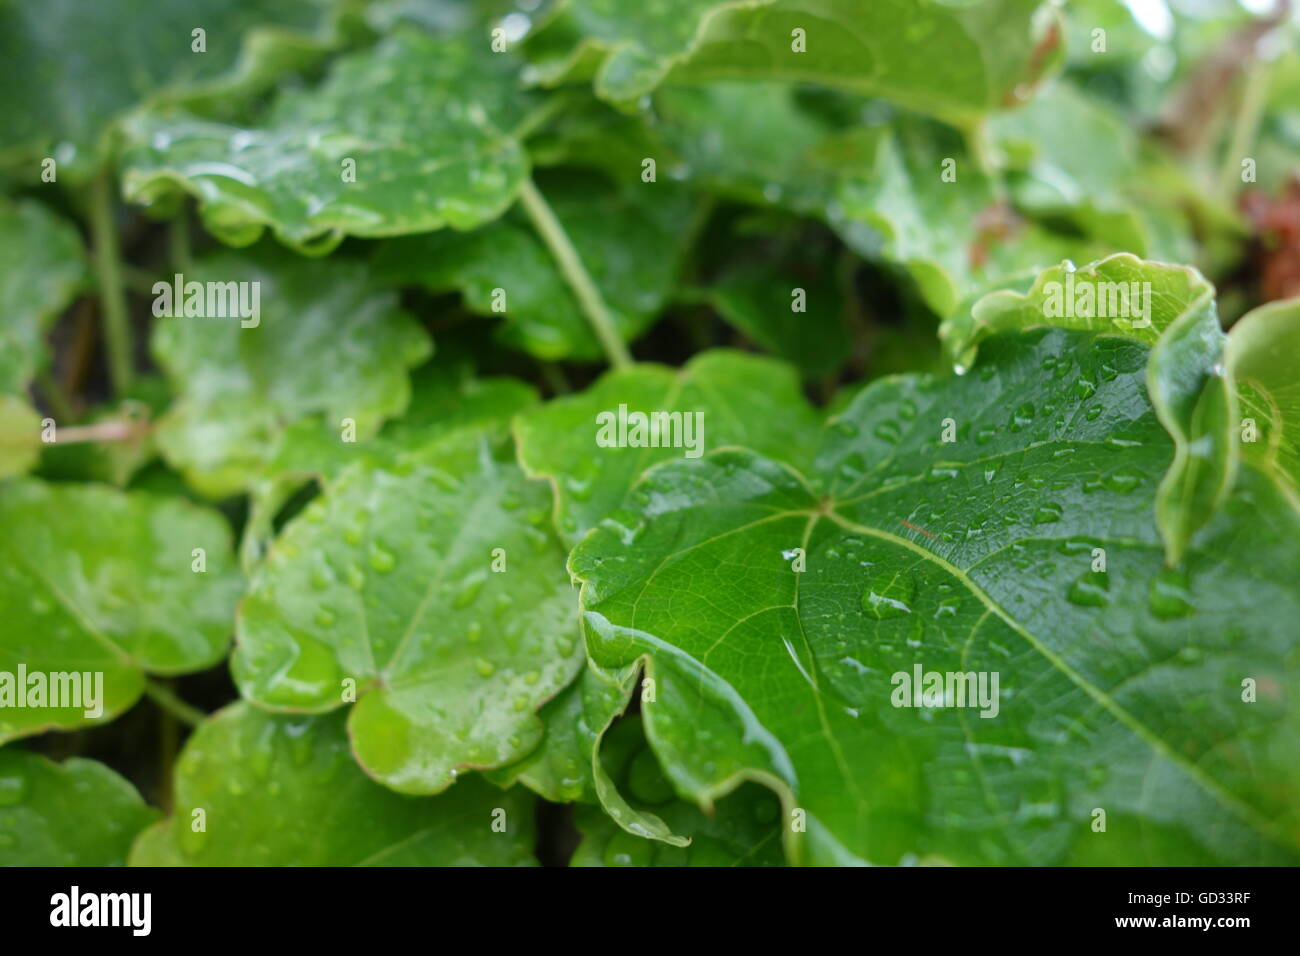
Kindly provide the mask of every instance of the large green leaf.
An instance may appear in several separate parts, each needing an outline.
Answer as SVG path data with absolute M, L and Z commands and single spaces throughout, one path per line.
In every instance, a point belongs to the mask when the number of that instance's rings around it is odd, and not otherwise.
M 469 310 L 485 316 L 499 315 L 507 321 L 501 333 L 504 341 L 545 359 L 598 359 L 603 353 L 585 315 L 547 248 L 525 221 L 500 220 L 467 235 L 437 233 L 389 241 L 382 249 L 375 264 L 379 280 L 421 286 L 434 292 L 461 291 Z M 625 340 L 634 339 L 650 325 L 670 297 L 698 218 L 698 200 L 671 183 L 643 183 L 633 177 L 633 167 L 621 187 L 590 176 L 546 179 L 540 186 L 611 312 L 617 332 Z
M 1170 562 L 1177 563 L 1193 534 L 1213 517 L 1231 489 L 1237 458 L 1236 392 L 1223 364 L 1226 339 L 1219 324 L 1212 286 L 1194 268 L 1146 262 L 1122 253 L 1078 269 L 1068 262 L 1041 273 L 1027 292 L 995 291 L 946 321 L 940 335 L 958 367 L 969 367 L 980 339 L 997 331 L 1049 326 L 1119 334 L 1154 347 L 1146 374 L 1150 401 L 1175 444 L 1174 459 L 1155 499 L 1156 517 Z
M 362 462 L 350 467 L 285 530 L 253 576 L 240 610 L 232 669 L 244 698 L 273 709 L 322 713 L 351 703 L 348 729 L 358 761 L 377 779 L 403 793 L 436 793 L 451 785 L 462 768 L 484 769 L 515 762 L 537 746 L 543 731 L 535 712 L 574 678 L 583 660 L 573 587 L 564 571 L 564 552 L 548 526 L 549 494 L 545 483 L 528 481 L 515 463 L 508 444 L 496 449 L 489 433 L 467 428 L 392 461 Z
M 1226 363 L 1238 388 L 1243 433 L 1247 418 L 1253 419 L 1258 435 L 1244 435 L 1239 447 L 1244 457 L 1274 479 L 1296 508 L 1300 510 L 1300 299 L 1268 303 L 1243 316 L 1233 327 L 1227 341 Z
M 935 0 L 876 0 L 868 5 L 848 0 L 776 0 L 772 2 L 726 3 L 715 0 L 675 0 L 666 7 L 620 4 L 605 0 L 569 0 L 530 41 L 535 76 L 543 83 L 593 79 L 598 96 L 618 103 L 637 99 L 665 80 L 690 83 L 722 79 L 793 80 L 821 84 L 892 101 L 959 122 L 970 122 L 987 112 L 1013 102 L 1060 57 L 1055 24 L 1050 17 L 1037 18 L 1040 0 L 976 0 L 958 5 Z
M 46 688 L 44 706 L 8 704 L 0 710 L 0 742 L 52 729 L 67 729 L 108 721 L 132 705 L 141 696 L 145 673 L 178 674 L 204 669 L 220 661 L 228 648 L 232 616 L 240 586 L 231 551 L 229 527 L 219 515 L 183 501 L 140 492 L 126 494 L 100 485 L 54 485 L 22 478 L 0 486 L 0 616 L 0 669 L 16 684 L 20 666 L 27 672 L 29 693 L 36 673 Z M 79 674 L 82 706 L 54 706 L 55 674 Z M 102 687 L 102 700 L 86 700 Z M 97 705 L 103 709 L 99 716 L 87 716 Z
M 256 323 L 239 318 L 179 315 L 156 320 L 151 349 L 176 389 L 177 401 L 159 422 L 157 436 L 161 454 L 199 490 L 214 497 L 245 490 L 275 452 L 281 431 L 298 420 L 322 413 L 342 437 L 345 418 L 353 421 L 358 441 L 375 434 L 386 419 L 401 414 L 411 397 L 407 372 L 431 354 L 430 339 L 409 314 L 397 307 L 396 294 L 373 291 L 362 262 L 339 259 L 327 263 L 304 259 L 266 245 L 256 257 L 226 251 L 200 260 L 184 278 L 186 283 L 255 283 L 261 311 Z
M 582 583 L 589 652 L 598 666 L 619 671 L 641 661 L 656 684 L 655 701 L 642 703 L 647 735 L 676 790 L 705 806 L 746 780 L 768 784 L 790 810 L 785 846 L 792 862 L 1117 863 L 1296 863 L 1300 740 L 1290 700 L 1298 690 L 1292 622 L 1300 611 L 1300 518 L 1254 469 L 1244 465 L 1233 494 L 1175 567 L 1167 567 L 1151 514 L 1157 485 L 1175 452 L 1146 394 L 1147 347 L 1127 339 L 1060 330 L 1039 330 L 990 338 L 971 374 L 944 379 L 902 377 L 871 384 L 826 429 L 821 451 L 807 475 L 748 450 L 719 450 L 701 459 L 664 464 L 648 472 L 628 497 L 628 514 L 604 523 L 572 553 L 570 567 Z M 1000 678 L 985 707 L 893 706 L 913 670 Z
M 533 800 L 521 790 L 505 793 L 468 778 L 438 798 L 415 799 L 396 794 L 368 778 L 351 759 L 343 715 L 276 717 L 239 702 L 207 720 L 187 743 L 176 767 L 175 816 L 140 835 L 129 858 L 133 866 L 501 866 L 534 865 Z
M 246 129 L 171 110 L 151 111 L 133 118 L 127 127 L 123 189 L 130 200 L 153 203 L 181 189 L 197 197 L 206 226 L 227 244 L 248 245 L 270 226 L 282 241 L 311 252 L 329 251 L 346 235 L 376 237 L 428 231 L 448 226 L 464 231 L 496 218 L 509 206 L 529 171 L 526 156 L 511 132 L 523 119 L 533 100 L 519 91 L 510 58 L 492 53 L 488 37 L 430 36 L 402 28 L 371 50 L 355 53 L 337 62 L 319 88 L 283 93 L 260 125 Z
M 107 134 L 117 120 L 134 105 L 157 98 L 254 92 L 283 72 L 310 62 L 337 43 L 332 0 L 101 0 L 92 4 L 73 0 L 12 0 L 0 6 L 0 63 L 5 64 L 6 78 L 0 86 L 0 112 L 7 118 L 0 139 L 0 162 L 26 164 L 31 182 L 39 180 L 41 158 L 56 158 L 60 174 L 84 180 L 109 158 Z M 204 51 L 196 51 L 195 29 L 204 29 Z
M 0 200 L 0 376 L 0 393 L 23 394 L 35 374 L 46 366 L 47 360 L 43 336 L 53 321 L 84 286 L 87 272 L 80 238 L 74 227 L 37 202 Z
M 800 395 L 798 377 L 792 368 L 774 360 L 717 349 L 697 356 L 679 371 L 645 363 L 628 370 L 609 372 L 582 394 L 556 399 L 515 419 L 520 461 L 531 476 L 548 478 L 554 485 L 556 526 L 570 545 L 617 508 L 636 478 L 651 464 L 726 445 L 741 444 L 800 462 L 809 455 L 816 438 L 817 414 Z M 617 417 L 621 405 L 630 413 L 668 412 L 682 415 L 681 439 L 686 440 L 686 416 L 695 416 L 704 428 L 692 435 L 698 448 L 668 447 L 666 434 L 660 447 L 606 447 L 597 443 L 602 413 Z
M 72 758 L 59 765 L 42 756 L 12 747 L 0 750 L 0 866 L 115 866 L 124 864 L 133 838 L 159 815 L 156 810 L 146 806 L 132 785 L 106 766 L 90 759 Z

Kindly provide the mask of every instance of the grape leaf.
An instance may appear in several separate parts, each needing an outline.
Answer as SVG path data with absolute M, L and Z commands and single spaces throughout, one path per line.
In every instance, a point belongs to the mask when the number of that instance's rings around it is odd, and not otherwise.
M 609 816 L 595 808 L 580 808 L 574 817 L 584 837 L 569 865 L 575 866 L 783 866 L 779 800 L 769 791 L 757 785 L 749 785 L 719 801 L 708 816 L 692 805 L 677 799 L 645 740 L 639 716 L 625 718 L 612 729 L 601 757 L 617 787 L 654 810 L 674 831 L 690 838 L 689 846 L 673 846 L 660 841 L 644 839 L 622 830 Z
M 1239 448 L 1244 458 L 1272 477 L 1294 506 L 1300 510 L 1300 377 L 1297 373 L 1297 364 L 1300 360 L 1300 299 L 1269 303 L 1252 311 L 1238 320 L 1228 336 L 1225 354 L 1226 363 L 1237 386 L 1244 431 L 1245 419 L 1251 418 L 1260 434 L 1243 438 Z
M 835 252 L 801 238 L 798 248 L 755 250 L 733 242 L 735 260 L 727 264 L 696 297 L 710 304 L 724 319 L 771 353 L 795 364 L 809 377 L 828 374 L 849 359 L 852 348 L 841 260 L 835 257 Z
M 11 747 L 0 749 L 0 866 L 115 866 L 124 864 L 134 836 L 157 818 L 159 812 L 145 805 L 132 785 L 106 766 L 91 759 L 72 758 L 59 765 L 37 754 Z
M 598 96 L 617 103 L 635 100 L 663 82 L 694 83 L 736 78 L 795 80 L 841 88 L 866 96 L 879 97 L 964 124 L 1012 101 L 1060 58 L 1055 21 L 1035 22 L 1040 0 L 976 0 L 959 6 L 931 0 L 883 0 L 865 5 L 848 0 L 777 0 L 771 3 L 722 3 L 715 0 L 676 0 L 671 9 L 613 4 L 607 0 L 570 0 L 528 40 L 534 77 L 544 84 L 593 79 Z
M 775 360 L 717 349 L 694 357 L 681 371 L 644 363 L 628 370 L 610 371 L 584 393 L 559 398 L 517 417 L 515 426 L 520 462 L 531 477 L 547 477 L 555 486 L 555 523 L 566 543 L 575 544 L 586 532 L 618 507 L 635 479 L 651 464 L 684 455 L 692 449 L 677 447 L 603 447 L 596 442 L 602 412 L 617 416 L 621 405 L 629 412 L 680 412 L 684 418 L 681 439 L 685 439 L 685 415 L 702 415 L 701 450 L 739 443 L 799 462 L 811 452 L 819 416 L 800 395 L 798 378 L 793 369 Z
M 467 428 L 390 462 L 362 462 L 350 467 L 284 531 L 254 574 L 239 614 L 232 671 L 244 698 L 273 709 L 323 713 L 353 700 L 348 730 L 358 761 L 374 778 L 403 793 L 436 793 L 450 786 L 463 768 L 485 769 L 515 762 L 535 748 L 543 732 L 535 712 L 575 677 L 582 661 L 574 594 L 564 570 L 564 552 L 547 525 L 549 497 L 545 484 L 527 481 L 505 447 L 493 449 L 490 434 Z
M 533 800 L 522 791 L 503 793 L 476 780 L 464 780 L 444 796 L 416 800 L 396 794 L 368 778 L 351 760 L 343 715 L 275 716 L 238 702 L 204 722 L 187 743 L 176 767 L 175 816 L 142 833 L 131 853 L 132 866 L 533 866 Z M 203 829 L 197 829 L 197 812 L 202 810 Z
M 103 486 L 51 485 L 32 479 L 19 479 L 0 486 L 0 524 L 6 531 L 0 547 L 0 671 L 11 675 L 10 692 L 17 695 L 20 667 L 27 673 L 29 692 L 33 675 L 42 674 L 46 706 L 18 705 L 16 696 L 0 710 L 0 742 L 41 732 L 105 722 L 130 707 L 142 693 L 145 672 L 172 675 L 201 670 L 221 660 L 228 646 L 231 616 L 240 587 L 231 552 L 229 527 L 219 515 L 183 501 L 141 492 L 123 493 Z M 78 674 L 82 706 L 52 706 L 57 673 Z M 194 571 L 201 557 L 205 571 Z
M 464 231 L 496 218 L 509 207 L 528 172 L 527 157 L 511 131 L 524 119 L 533 99 L 520 91 L 509 57 L 492 54 L 488 38 L 429 36 L 400 28 L 373 49 L 350 54 L 337 62 L 317 89 L 283 92 L 260 126 L 248 128 L 219 123 L 174 110 L 147 111 L 127 123 L 122 189 L 129 200 L 155 203 L 181 189 L 197 197 L 206 227 L 229 245 L 249 245 L 269 226 L 283 242 L 310 253 L 328 252 L 346 235 L 381 237 L 452 227 Z
M 795 810 L 785 845 L 792 862 L 1114 863 L 1296 863 L 1297 730 L 1286 703 L 1297 687 L 1290 622 L 1300 610 L 1299 517 L 1252 467 L 1242 467 L 1232 496 L 1175 567 L 1166 567 L 1150 515 L 1156 486 L 1174 451 L 1145 393 L 1146 346 L 1121 338 L 1057 329 L 989 338 L 971 375 L 953 378 L 900 377 L 871 384 L 826 429 L 821 450 L 806 478 L 781 463 L 740 448 L 653 468 L 631 493 L 628 506 L 642 523 L 606 521 L 574 549 L 569 567 L 581 581 L 589 654 L 602 669 L 623 669 L 641 660 L 656 684 L 656 700 L 642 704 L 648 739 L 676 790 L 704 806 L 747 779 L 765 783 Z M 978 707 L 893 706 L 915 701 L 905 683 L 917 670 L 1002 681 Z
M 77 181 L 90 177 L 109 157 L 108 133 L 124 113 L 141 102 L 163 98 L 224 96 L 228 99 L 258 91 L 284 72 L 308 64 L 339 43 L 333 0 L 106 0 L 91 5 L 74 0 L 14 0 L 0 7 L 0 60 L 10 74 L 0 86 L 0 112 L 7 117 L 0 143 L 0 163 L 31 163 L 31 182 L 40 174 L 36 164 L 45 156 L 57 159 L 60 174 Z M 204 30 L 200 52 L 194 30 Z
M 513 414 L 537 402 L 536 390 L 519 380 L 501 377 L 477 378 L 465 362 L 443 361 L 442 353 L 413 374 L 411 401 L 402 417 L 390 421 L 368 441 L 343 442 L 340 430 L 316 417 L 299 420 L 285 429 L 266 467 L 251 489 L 248 520 L 241 545 L 241 559 L 248 570 L 256 563 L 273 534 L 272 524 L 278 511 L 306 481 L 314 479 L 329 484 L 352 462 L 372 458 L 390 459 L 405 450 L 412 450 L 456 429 L 475 424 L 486 426 L 507 422 Z
M 546 729 L 536 749 L 521 761 L 486 773 L 488 779 L 504 788 L 521 782 L 547 800 L 558 803 L 569 802 L 598 803 L 592 763 L 604 732 L 611 722 L 627 705 L 632 689 L 630 675 L 623 681 L 613 681 L 590 667 L 584 669 L 577 679 L 546 704 L 539 713 Z
M 979 300 L 969 312 L 957 312 L 939 332 L 958 366 L 969 366 L 980 338 L 995 331 L 1048 325 L 1121 334 L 1153 347 L 1147 375 L 1148 394 L 1158 416 L 1175 442 L 1175 457 L 1156 497 L 1156 517 L 1171 564 L 1178 562 L 1192 535 L 1214 515 L 1231 489 L 1236 462 L 1236 394 L 1229 377 L 1221 375 L 1226 339 L 1219 324 L 1212 286 L 1194 268 L 1144 262 L 1131 255 L 1119 254 L 1078 269 L 1067 263 L 1042 272 L 1027 293 L 998 290 Z
M 497 221 L 465 236 L 436 233 L 393 240 L 383 246 L 374 263 L 378 281 L 421 286 L 434 292 L 461 291 L 468 309 L 478 314 L 505 318 L 502 340 L 544 359 L 598 359 L 603 352 L 573 293 L 546 247 L 528 224 L 512 219 Z M 626 342 L 646 330 L 667 302 L 698 219 L 697 200 L 670 184 L 648 184 L 629 178 L 621 188 L 589 176 L 542 180 L 542 189 L 611 312 L 617 332 Z
M 184 277 L 186 283 L 248 283 L 250 300 L 255 289 L 260 310 L 254 325 L 252 318 L 181 315 L 157 320 L 151 349 L 176 390 L 177 401 L 158 423 L 157 439 L 162 456 L 204 494 L 217 497 L 245 490 L 275 452 L 280 432 L 296 421 L 321 413 L 341 430 L 352 419 L 359 441 L 376 433 L 385 419 L 402 413 L 410 398 L 407 371 L 428 357 L 432 349 L 426 333 L 397 304 L 397 295 L 371 289 L 364 263 L 339 259 L 327 263 L 304 259 L 265 245 L 255 257 L 227 251 L 201 259 Z

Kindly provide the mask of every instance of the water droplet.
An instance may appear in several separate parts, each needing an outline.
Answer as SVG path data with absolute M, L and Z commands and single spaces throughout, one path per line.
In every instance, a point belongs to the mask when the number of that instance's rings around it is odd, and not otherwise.
M 1053 523 L 1061 520 L 1063 509 L 1059 503 L 1053 502 L 1045 502 L 1036 509 L 1033 518 L 1033 524 L 1037 525 L 1042 524 Z
M 1092 607 L 1106 607 L 1109 602 L 1109 577 L 1107 572 L 1099 572 L 1087 571 L 1072 583 L 1067 596 L 1070 602 L 1079 606 Z
M 914 600 L 915 582 L 911 576 L 900 573 L 885 572 L 875 577 L 868 585 L 863 594 L 862 603 L 864 610 L 877 619 L 888 619 L 911 613 L 910 603 Z
M 478 658 L 475 663 L 476 671 L 483 677 L 489 677 L 495 672 L 495 665 L 483 658 Z
M 1156 617 L 1167 620 L 1176 619 L 1188 616 L 1195 612 L 1189 583 L 1186 574 L 1176 569 L 1166 568 L 1160 571 L 1152 581 L 1149 591 L 1149 600 L 1151 611 Z

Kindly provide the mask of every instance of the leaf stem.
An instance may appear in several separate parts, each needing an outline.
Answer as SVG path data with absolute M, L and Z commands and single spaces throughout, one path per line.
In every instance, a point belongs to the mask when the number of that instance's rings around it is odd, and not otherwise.
M 185 702 L 167 684 L 150 677 L 145 678 L 144 693 L 164 711 L 190 727 L 198 727 L 208 716 L 202 711 Z
M 633 361 L 627 348 L 617 333 L 613 318 L 566 232 L 549 205 L 531 180 L 525 180 L 520 189 L 520 199 L 531 221 L 550 251 L 604 350 L 611 365 L 617 368 L 628 368 Z
M 1245 88 L 1238 106 L 1229 144 L 1224 157 L 1220 177 L 1220 194 L 1229 200 L 1238 192 L 1242 162 L 1255 139 L 1263 113 L 1269 85 L 1269 75 L 1265 64 L 1257 60 L 1250 63 L 1247 69 Z
M 133 354 L 128 311 L 114 215 L 112 174 L 106 170 L 93 181 L 90 190 L 90 225 L 93 248 L 93 259 L 104 322 L 110 379 L 115 393 L 120 397 L 125 394 L 131 383 Z
M 136 439 L 148 431 L 148 425 L 137 421 L 128 421 L 110 420 L 93 424 L 73 426 L 60 426 L 56 433 L 57 444 L 110 441 L 127 441 Z
M 72 404 L 57 379 L 49 368 L 43 368 L 37 375 L 37 383 L 47 406 L 58 420 L 71 421 L 76 417 Z

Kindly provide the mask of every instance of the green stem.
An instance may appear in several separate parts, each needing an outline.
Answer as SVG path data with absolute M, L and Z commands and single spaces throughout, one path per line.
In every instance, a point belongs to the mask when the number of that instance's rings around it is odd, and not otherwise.
M 197 727 L 207 718 L 205 713 L 182 700 L 169 686 L 153 678 L 146 678 L 144 688 L 145 695 L 166 712 L 191 727 Z
M 192 261 L 188 212 L 187 207 L 183 206 L 180 212 L 171 222 L 168 230 L 169 262 L 175 272 L 184 274 L 190 272 Z
M 629 367 L 633 361 L 627 348 L 617 333 L 613 318 L 563 227 L 546 201 L 531 180 L 525 180 L 520 189 L 520 199 L 531 221 L 550 251 L 611 363 L 616 368 Z
M 543 380 L 553 395 L 561 395 L 570 393 L 572 389 L 562 369 L 555 362 L 539 361 L 539 366 Z
M 61 421 L 70 422 L 76 417 L 72 404 L 50 369 L 44 368 L 37 375 L 37 383 L 47 405 L 57 419 Z
M 1233 126 L 1232 134 L 1222 166 L 1220 184 L 1221 193 L 1226 199 L 1235 196 L 1240 186 L 1241 163 L 1255 139 L 1264 109 L 1269 83 L 1269 75 L 1266 65 L 1256 60 L 1248 66 L 1244 89 Z
M 114 216 L 112 173 L 104 172 L 93 181 L 90 192 L 90 223 L 96 277 L 104 322 L 110 379 L 115 393 L 120 397 L 125 394 L 131 383 L 133 354 L 128 312 Z

